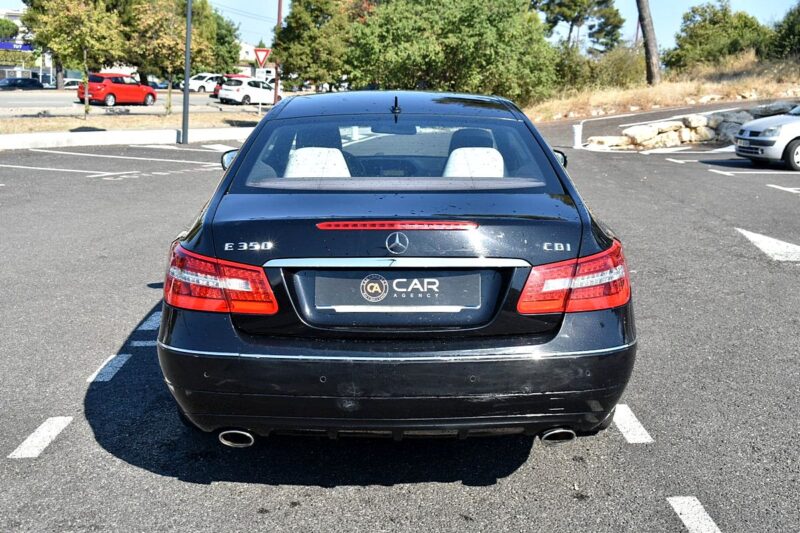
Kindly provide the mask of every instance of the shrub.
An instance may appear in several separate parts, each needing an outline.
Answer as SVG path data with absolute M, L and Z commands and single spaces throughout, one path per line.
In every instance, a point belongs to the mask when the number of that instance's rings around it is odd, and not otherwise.
M 646 80 L 646 66 L 643 48 L 636 46 L 620 46 L 599 57 L 595 67 L 595 81 L 598 86 L 605 87 L 631 88 L 643 84 Z

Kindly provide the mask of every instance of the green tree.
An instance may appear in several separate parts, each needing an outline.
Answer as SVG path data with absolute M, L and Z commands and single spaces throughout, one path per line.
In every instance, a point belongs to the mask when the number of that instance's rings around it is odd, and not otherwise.
M 771 45 L 772 31 L 761 23 L 754 17 L 744 12 L 733 12 L 728 0 L 720 0 L 715 4 L 711 2 L 692 7 L 688 12 L 684 13 L 680 29 L 676 36 L 676 47 L 665 54 L 664 61 L 669 68 L 684 69 L 696 64 L 716 62 L 727 56 L 752 49 L 763 55 Z
M 11 40 L 16 38 L 19 32 L 19 29 L 17 25 L 11 21 L 7 19 L 0 19 L 0 40 Z
M 128 60 L 139 66 L 140 76 L 144 76 L 143 72 L 156 72 L 169 81 L 166 108 L 166 114 L 172 114 L 172 85 L 175 73 L 179 72 L 184 64 L 185 36 L 185 18 L 179 11 L 179 5 L 173 0 L 149 0 L 145 2 L 139 2 L 132 7 L 130 21 L 137 31 L 131 33 L 128 43 Z
M 338 84 L 347 72 L 345 64 L 351 27 L 348 17 L 348 2 L 341 0 L 294 0 L 284 27 L 280 28 L 275 37 L 273 48 L 277 60 L 281 65 L 282 72 L 296 74 L 300 81 L 309 80 L 317 84 L 327 83 L 331 85 Z
M 536 14 L 528 11 L 527 0 L 411 0 L 394 0 L 377 6 L 362 24 L 356 24 L 350 61 L 354 86 L 376 84 L 383 88 L 411 89 L 418 88 L 447 91 L 459 91 L 507 96 L 524 105 L 550 95 L 555 84 L 555 51 L 545 40 L 545 32 Z
M 215 40 L 213 45 L 214 63 L 214 72 L 223 73 L 228 73 L 233 71 L 237 65 L 239 60 L 240 50 L 238 26 L 231 21 L 215 11 L 213 15 L 216 27 L 215 36 Z
M 27 10 L 23 18 L 23 24 L 35 34 L 34 40 L 43 48 L 50 50 L 68 67 L 83 70 L 83 83 L 88 85 L 88 74 L 90 69 L 97 69 L 123 58 L 125 46 L 121 33 L 119 18 L 114 12 L 107 13 L 103 0 L 42 0 L 37 2 L 37 10 Z M 88 89 L 84 109 L 85 117 L 89 112 Z
M 545 23 L 550 33 L 560 24 L 566 24 L 568 28 L 566 39 L 567 44 L 576 44 L 580 42 L 580 30 L 586 25 L 588 32 L 588 39 L 593 46 L 593 50 L 598 52 L 612 49 L 621 42 L 621 29 L 625 21 L 616 7 L 613 0 L 532 0 L 530 4 L 533 9 L 540 11 L 545 15 Z
M 800 58 L 800 1 L 796 6 L 790 9 L 781 21 L 776 25 L 774 39 L 771 50 L 772 55 L 782 58 L 794 57 L 795 58 Z

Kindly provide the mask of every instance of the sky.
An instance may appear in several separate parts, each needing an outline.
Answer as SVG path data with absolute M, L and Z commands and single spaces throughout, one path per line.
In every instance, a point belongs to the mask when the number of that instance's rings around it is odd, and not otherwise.
M 261 37 L 269 46 L 277 17 L 277 0 L 210 0 L 212 5 L 225 16 L 239 25 L 241 38 L 245 43 L 256 44 Z M 699 0 L 649 0 L 659 46 L 662 49 L 674 47 L 674 36 L 680 26 L 682 14 L 692 6 L 703 2 Z M 787 10 L 795 4 L 797 0 L 731 0 L 732 9 L 747 12 L 757 17 L 762 23 L 771 24 L 781 19 Z M 638 15 L 635 0 L 616 0 L 616 5 L 626 20 L 622 35 L 626 39 L 634 39 Z M 20 0 L 0 0 L 0 9 L 20 9 L 23 5 Z M 289 12 L 291 0 L 284 0 L 284 16 Z

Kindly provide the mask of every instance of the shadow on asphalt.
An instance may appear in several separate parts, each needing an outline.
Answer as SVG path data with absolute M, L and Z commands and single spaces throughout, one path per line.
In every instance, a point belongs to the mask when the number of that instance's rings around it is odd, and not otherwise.
M 770 170 L 785 170 L 785 167 L 781 163 L 777 162 L 769 164 L 765 164 L 758 166 L 747 160 L 739 158 L 740 159 L 712 159 L 700 160 L 699 163 L 707 166 L 738 170 L 757 170 L 761 169 Z
M 331 440 L 326 438 L 277 436 L 258 440 L 255 446 L 241 450 L 227 448 L 218 443 L 216 436 L 187 428 L 179 420 L 175 404 L 162 378 L 154 346 L 132 347 L 132 341 L 153 341 L 156 331 L 133 330 L 121 352 L 132 356 L 109 382 L 91 382 L 84 400 L 85 415 L 99 445 L 118 458 L 132 465 L 160 475 L 200 484 L 223 481 L 276 485 L 280 484 L 328 487 L 354 485 L 362 486 L 425 482 L 459 482 L 473 486 L 493 485 L 499 479 L 510 475 L 529 459 L 534 441 L 532 437 L 514 436 L 457 439 L 413 439 L 396 442 L 385 439 L 350 438 Z M 161 308 L 159 303 L 147 316 Z
M 232 127 L 253 127 L 258 126 L 259 120 L 245 120 L 229 119 L 225 119 L 224 122 Z

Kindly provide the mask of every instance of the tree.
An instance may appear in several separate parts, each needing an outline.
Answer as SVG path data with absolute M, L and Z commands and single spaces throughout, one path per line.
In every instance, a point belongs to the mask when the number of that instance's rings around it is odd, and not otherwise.
M 800 57 L 800 1 L 796 6 L 790 9 L 784 17 L 782 21 L 777 24 L 775 28 L 775 34 L 771 49 L 772 55 L 782 58 L 792 57 L 796 58 Z
M 352 66 L 352 79 L 355 86 L 377 85 L 386 89 L 410 89 L 421 88 L 444 91 L 458 91 L 508 96 L 523 105 L 549 96 L 555 84 L 555 51 L 545 39 L 545 31 L 535 13 L 529 12 L 527 0 L 411 0 L 394 0 L 378 5 L 362 24 L 355 24 L 352 52 L 348 60 Z
M 234 23 L 215 11 L 213 15 L 216 27 L 215 40 L 213 47 L 214 61 L 214 66 L 213 71 L 220 73 L 228 73 L 234 71 L 239 60 L 240 50 L 238 27 Z
M 34 33 L 36 42 L 44 48 L 51 50 L 66 66 L 82 70 L 86 96 L 83 114 L 88 115 L 89 110 L 88 91 L 88 74 L 90 68 L 96 69 L 122 58 L 124 53 L 124 43 L 121 35 L 119 17 L 113 12 L 107 13 L 103 0 L 42 0 L 37 2 L 37 10 L 27 10 L 22 20 L 26 27 Z
M 560 24 L 565 23 L 568 27 L 566 42 L 571 45 L 577 45 L 580 41 L 580 29 L 587 25 L 589 41 L 594 45 L 594 50 L 598 52 L 612 49 L 621 42 L 621 29 L 625 21 L 614 5 L 614 0 L 532 0 L 530 4 L 533 9 L 541 11 L 545 16 L 545 23 L 550 33 Z
M 347 72 L 345 64 L 351 27 L 347 15 L 348 2 L 341 0 L 294 0 L 285 25 L 276 32 L 273 48 L 277 60 L 281 65 L 282 72 L 297 74 L 299 81 L 309 80 L 316 84 L 327 83 L 331 86 L 338 84 Z
M 647 83 L 652 86 L 658 85 L 661 80 L 661 72 L 657 42 L 657 40 L 649 7 L 649 0 L 636 0 L 639 18 L 639 24 L 642 30 L 644 46 L 646 69 Z
M 724 57 L 751 49 L 761 54 L 765 53 L 771 44 L 772 34 L 771 30 L 762 24 L 754 17 L 744 12 L 733 12 L 728 0 L 719 0 L 718 4 L 708 3 L 692 7 L 688 12 L 684 13 L 680 29 L 676 36 L 676 47 L 665 54 L 665 63 L 669 68 L 684 69 L 696 64 L 717 62 Z
M 16 38 L 19 32 L 18 26 L 13 22 L 7 19 L 0 19 L 0 40 L 12 40 Z

